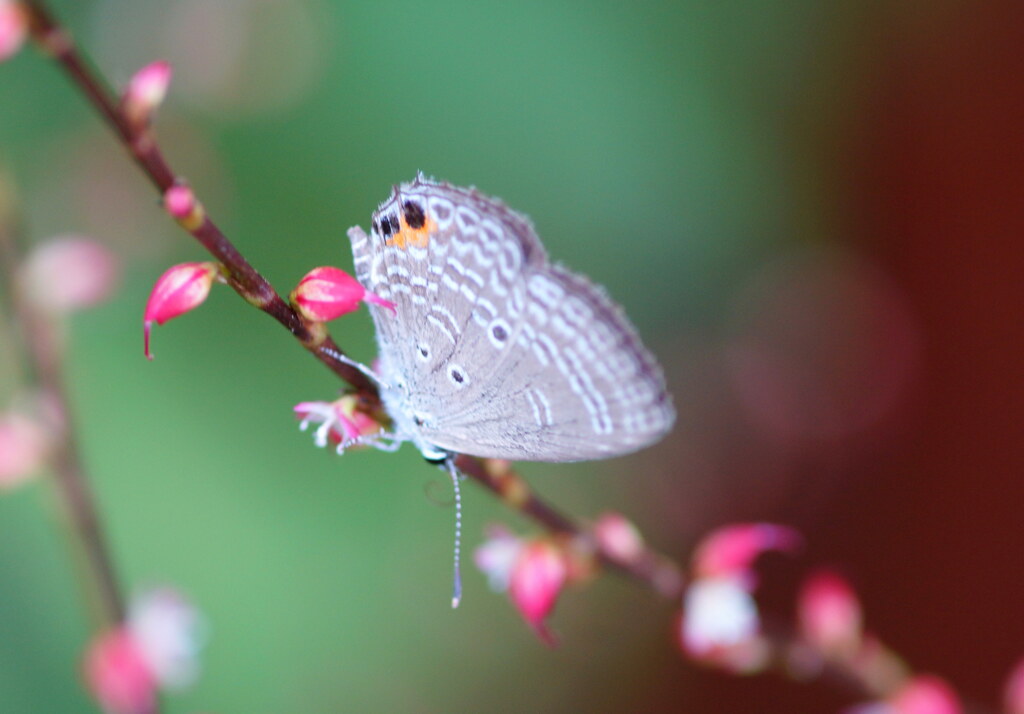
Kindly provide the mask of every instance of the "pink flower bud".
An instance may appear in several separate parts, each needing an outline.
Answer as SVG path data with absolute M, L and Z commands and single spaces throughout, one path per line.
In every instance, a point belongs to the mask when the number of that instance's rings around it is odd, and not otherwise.
M 154 358 L 149 349 L 150 334 L 152 323 L 162 324 L 197 307 L 205 301 L 214 280 L 218 275 L 218 264 L 213 262 L 198 262 L 178 264 L 165 271 L 156 282 L 147 302 L 144 315 L 144 336 L 145 354 L 148 359 Z
M 164 195 L 164 207 L 171 216 L 176 219 L 181 226 L 191 233 L 204 224 L 206 217 L 205 210 L 200 202 L 196 198 L 191 188 L 183 184 L 176 184 L 167 190 Z
M 889 700 L 895 714 L 961 714 L 962 710 L 959 700 L 954 690 L 941 678 L 931 675 L 920 675 L 912 678 L 904 684 L 896 694 Z
M 19 2 L 15 2 L 11 0 L 0 0 L 0 61 L 6 60 L 17 52 L 23 44 L 28 32 L 28 19 L 25 11 Z
M 862 638 L 862 614 L 860 604 L 852 588 L 843 578 L 832 572 L 821 571 L 808 578 L 802 586 L 798 601 L 798 616 L 802 637 L 812 646 L 827 655 L 835 657 L 849 657 L 857 652 Z
M 745 574 L 749 571 L 754 560 L 762 553 L 769 550 L 792 551 L 800 545 L 801 539 L 798 533 L 789 527 L 764 523 L 738 524 L 717 529 L 703 539 L 696 549 L 693 560 L 695 577 L 712 577 Z
M 73 235 L 55 237 L 36 247 L 28 257 L 20 272 L 20 283 L 27 299 L 36 306 L 53 313 L 67 312 L 93 306 L 102 302 L 111 295 L 117 283 L 119 267 L 116 257 L 105 247 L 92 239 Z
M 0 490 L 10 489 L 28 480 L 44 463 L 51 446 L 51 438 L 45 429 L 37 422 L 23 415 L 13 412 L 0 415 Z
M 567 568 L 565 558 L 559 548 L 549 541 L 540 540 L 525 545 L 516 560 L 509 581 L 509 595 L 514 605 L 546 644 L 555 645 L 555 639 L 545 625 L 544 620 L 554 608 L 558 597 L 566 582 Z
M 107 714 L 145 714 L 151 711 L 156 701 L 156 679 L 146 660 L 138 643 L 127 627 L 120 627 L 100 635 L 92 642 L 87 650 L 84 667 L 85 678 L 88 689 Z
M 644 551 L 643 538 L 633 523 L 620 514 L 616 513 L 606 513 L 598 520 L 593 529 L 594 536 L 602 552 L 613 559 L 627 564 L 637 559 Z
M 474 561 L 478 568 L 487 576 L 490 587 L 497 592 L 504 592 L 508 589 L 513 570 L 524 547 L 524 541 L 499 524 L 487 528 L 485 542 L 474 551 Z
M 1004 691 L 1004 708 L 1005 714 L 1024 714 L 1024 659 L 1021 659 L 1016 665 L 1007 679 Z
M 297 312 L 307 319 L 316 322 L 324 322 L 334 319 L 357 309 L 360 301 L 371 302 L 395 312 L 395 305 L 366 290 L 360 283 L 343 270 L 328 266 L 315 268 L 304 276 L 290 295 L 290 300 Z
M 172 69 L 169 63 L 165 61 L 156 61 L 138 70 L 131 79 L 122 97 L 122 108 L 126 117 L 131 124 L 137 128 L 141 128 L 149 123 L 155 110 L 164 101 L 172 74 Z

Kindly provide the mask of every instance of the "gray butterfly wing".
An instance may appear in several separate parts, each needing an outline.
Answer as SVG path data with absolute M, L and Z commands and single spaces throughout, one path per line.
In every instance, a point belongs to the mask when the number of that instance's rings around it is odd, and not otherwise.
M 351 233 L 358 277 L 367 288 L 397 303 L 398 317 L 372 307 L 386 373 L 403 382 L 404 397 L 391 405 L 402 414 L 394 416 L 419 444 L 424 442 L 448 451 L 517 460 L 562 461 L 604 458 L 624 454 L 653 443 L 668 431 L 675 417 L 660 370 L 621 311 L 599 287 L 561 267 L 551 265 L 529 221 L 497 201 L 475 191 L 419 180 L 403 186 L 374 215 L 373 234 Z M 418 238 L 403 214 L 411 205 L 424 211 L 426 234 Z
M 498 367 L 484 378 L 484 384 L 461 410 L 449 410 L 437 424 L 437 435 L 425 428 L 427 438 L 450 449 L 516 460 L 564 461 L 607 458 L 638 450 L 662 438 L 673 425 L 674 413 L 658 364 L 643 346 L 623 313 L 597 285 L 559 266 L 546 266 L 524 274 L 526 307 L 517 320 L 506 358 L 497 361 Z

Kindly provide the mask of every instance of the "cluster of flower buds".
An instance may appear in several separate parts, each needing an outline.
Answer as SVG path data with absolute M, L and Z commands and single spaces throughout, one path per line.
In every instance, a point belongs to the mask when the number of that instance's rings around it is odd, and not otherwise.
M 332 402 L 310 401 L 297 404 L 293 409 L 300 422 L 300 428 L 304 431 L 312 424 L 319 424 L 313 433 L 316 445 L 322 448 L 331 443 L 339 454 L 349 448 L 364 445 L 381 445 L 388 440 L 383 425 L 387 420 L 383 413 L 369 413 L 366 403 L 356 394 L 347 394 Z M 362 302 L 375 304 L 395 312 L 394 304 L 365 289 L 357 280 L 343 270 L 328 266 L 320 266 L 307 273 L 289 295 L 290 304 L 302 318 L 316 324 L 332 320 L 356 310 Z
M 215 281 L 225 282 L 222 266 L 214 261 L 179 263 L 166 270 L 156 281 L 148 299 L 144 312 L 144 354 L 149 359 L 153 358 L 150 348 L 150 338 L 153 323 L 161 325 L 196 308 L 205 302 Z M 186 184 L 175 184 L 164 193 L 163 201 L 165 210 L 187 230 L 193 231 L 205 222 L 205 211 L 191 189 Z M 147 74 L 140 79 L 141 74 L 148 73 L 161 77 L 164 69 L 161 63 L 156 63 L 138 72 L 131 86 L 137 82 L 143 89 L 148 82 L 159 83 Z M 158 93 L 152 87 L 146 95 L 140 87 L 137 101 L 142 102 L 142 96 L 154 96 Z M 124 105 L 126 112 L 132 93 L 131 89 L 125 94 Z M 165 69 L 169 78 L 169 68 Z
M 192 684 L 198 673 L 198 656 L 203 637 L 201 618 L 195 609 L 174 590 L 160 589 L 143 594 L 133 601 L 126 622 L 97 636 L 89 645 L 85 655 L 84 674 L 88 690 L 107 714 L 144 714 L 153 711 L 158 693 L 163 690 L 181 690 Z
M 944 680 L 932 675 L 912 675 L 902 660 L 876 637 L 864 630 L 862 606 L 852 586 L 841 576 L 831 570 L 820 570 L 809 575 L 802 584 L 797 603 L 798 632 L 803 651 L 798 653 L 791 664 L 794 672 L 810 675 L 824 667 L 831 667 L 845 672 L 854 679 L 861 682 L 866 690 L 881 693 L 880 699 L 847 709 L 848 714 L 960 714 L 962 708 L 955 692 Z
M 474 552 L 475 565 L 487 576 L 490 587 L 496 592 L 506 592 L 515 608 L 545 644 L 553 647 L 558 641 L 545 622 L 553 611 L 560 595 L 567 585 L 578 583 L 590 577 L 594 571 L 594 552 L 572 540 L 556 536 L 525 538 L 516 535 L 501 525 L 492 525 L 487 529 L 484 543 Z
M 525 620 L 545 643 L 552 645 L 557 641 L 544 622 L 552 611 L 562 590 L 567 582 L 569 571 L 566 552 L 555 541 L 543 538 L 528 540 L 515 535 L 500 525 L 488 527 L 485 542 L 475 550 L 474 559 L 477 566 L 487 577 L 491 588 L 496 592 L 507 592 L 513 604 Z
M 21 3 L 14 0 L 0 0 L 0 62 L 14 55 L 23 45 L 28 33 L 28 19 L 27 12 Z
M 678 634 L 683 651 L 693 660 L 736 674 L 758 673 L 773 664 L 788 675 L 805 682 L 828 669 L 860 684 L 864 691 L 876 695 L 874 700 L 845 709 L 845 714 L 961 714 L 964 710 L 952 686 L 935 675 L 912 673 L 902 659 L 865 628 L 862 606 L 852 586 L 841 575 L 829 570 L 814 571 L 804 580 L 798 596 L 796 637 L 772 642 L 761 633 L 761 615 L 753 596 L 758 581 L 752 567 L 757 557 L 767 551 L 793 551 L 802 542 L 798 534 L 788 527 L 762 523 L 730 525 L 714 531 L 701 541 L 694 553 L 692 578 L 684 596 L 684 607 Z M 1024 659 L 1008 678 L 1004 696 L 1004 714 L 1024 714 Z

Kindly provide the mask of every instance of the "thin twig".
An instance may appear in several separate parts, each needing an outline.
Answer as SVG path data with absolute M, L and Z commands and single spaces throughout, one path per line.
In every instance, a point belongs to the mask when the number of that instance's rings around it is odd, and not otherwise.
M 32 36 L 40 47 L 58 62 L 75 86 L 82 92 L 111 128 L 151 182 L 162 195 L 178 182 L 177 174 L 170 168 L 151 130 L 135 128 L 121 111 L 117 97 L 99 72 L 92 67 L 78 50 L 71 36 L 59 23 L 41 0 L 29 0 L 25 3 L 29 11 Z M 330 339 L 297 314 L 260 273 L 256 271 L 207 215 L 200 224 L 189 231 L 227 270 L 230 284 L 244 299 L 273 317 L 287 329 L 309 350 L 340 377 L 360 391 L 372 395 L 376 394 L 371 382 L 354 368 L 333 358 L 327 350 L 341 351 Z

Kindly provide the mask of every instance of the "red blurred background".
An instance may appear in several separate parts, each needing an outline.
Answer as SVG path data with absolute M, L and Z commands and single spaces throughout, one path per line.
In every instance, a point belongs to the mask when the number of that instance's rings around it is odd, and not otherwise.
M 873 69 L 865 79 L 864 112 L 851 119 L 846 143 L 821 153 L 834 158 L 848 185 L 848 203 L 839 207 L 854 228 L 849 242 L 873 259 L 901 288 L 920 331 L 921 351 L 914 381 L 886 438 L 862 442 L 828 467 L 841 470 L 842 494 L 823 508 L 813 492 L 777 510 L 774 518 L 797 525 L 807 535 L 809 562 L 841 563 L 866 602 L 869 626 L 919 669 L 950 678 L 966 700 L 995 705 L 1010 666 L 1024 654 L 1024 548 L 1024 373 L 1021 349 L 1024 339 L 1024 19 L 1019 2 L 942 4 L 923 22 L 921 13 L 886 12 L 893 25 L 879 27 Z M 819 711 L 850 701 L 821 687 L 801 687 L 770 677 L 740 682 L 729 676 L 712 675 L 696 679 L 702 711 Z M 768 597 L 784 607 L 792 596 L 765 578 Z M 766 566 L 787 571 L 792 567 L 773 561 Z

